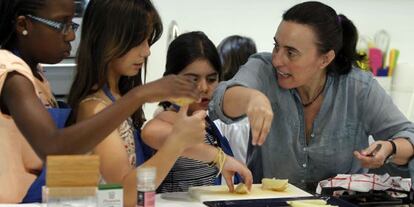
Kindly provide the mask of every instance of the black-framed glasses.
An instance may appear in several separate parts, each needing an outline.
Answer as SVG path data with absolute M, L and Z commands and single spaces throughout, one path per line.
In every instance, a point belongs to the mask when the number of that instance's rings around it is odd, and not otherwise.
M 44 24 L 54 29 L 55 29 L 65 35 L 67 35 L 70 30 L 71 30 L 74 32 L 76 32 L 79 27 L 79 24 L 73 22 L 69 23 L 65 23 L 59 22 L 56 21 L 43 18 L 28 14 L 29 15 L 25 15 L 31 19 Z

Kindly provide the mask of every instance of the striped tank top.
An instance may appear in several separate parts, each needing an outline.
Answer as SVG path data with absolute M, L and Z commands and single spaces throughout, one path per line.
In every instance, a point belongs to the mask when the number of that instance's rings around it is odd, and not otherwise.
M 157 190 L 157 193 L 172 192 L 184 192 L 189 190 L 187 188 L 195 186 L 213 185 L 217 175 L 218 171 L 217 166 L 209 167 L 208 164 L 203 162 L 184 157 L 180 157 L 176 162 L 166 177 Z M 204 142 L 211 145 L 216 145 L 217 143 L 216 139 L 212 134 L 206 133 Z M 206 122 L 206 126 L 209 127 L 208 125 Z

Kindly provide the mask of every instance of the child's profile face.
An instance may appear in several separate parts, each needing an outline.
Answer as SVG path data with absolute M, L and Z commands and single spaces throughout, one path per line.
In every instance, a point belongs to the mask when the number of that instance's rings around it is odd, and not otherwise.
M 216 88 L 218 84 L 219 77 L 217 72 L 211 64 L 207 59 L 198 59 L 193 62 L 185 67 L 180 73 L 185 76 L 189 77 L 194 80 L 197 84 L 197 88 L 201 93 L 201 101 L 189 105 L 189 111 L 192 112 L 199 110 L 207 110 L 209 102 L 210 102 L 213 92 Z
M 26 30 L 28 35 L 18 36 L 22 46 L 19 48 L 38 62 L 43 63 L 54 64 L 69 56 L 71 49 L 70 42 L 75 39 L 75 33 L 71 27 L 66 31 L 57 29 L 27 16 L 25 16 L 27 24 Z M 75 10 L 75 5 L 73 0 L 46 0 L 44 6 L 37 11 L 36 12 L 35 18 L 40 18 L 62 24 L 71 25 Z
M 146 59 L 150 54 L 150 47 L 148 41 L 148 39 L 146 39 L 137 46 L 132 48 L 124 55 L 119 58 L 112 60 L 109 64 L 109 70 L 112 70 L 112 72 L 120 76 L 133 76 L 137 75 L 142 68 Z

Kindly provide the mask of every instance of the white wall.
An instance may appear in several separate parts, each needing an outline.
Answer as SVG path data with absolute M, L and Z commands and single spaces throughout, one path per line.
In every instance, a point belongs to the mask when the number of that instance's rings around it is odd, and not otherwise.
M 223 39 L 229 35 L 238 34 L 248 36 L 254 39 L 257 45 L 259 51 L 271 51 L 273 44 L 273 37 L 284 11 L 297 3 L 302 2 L 297 0 L 258 0 L 254 1 L 250 0 L 152 0 L 159 12 L 163 21 L 165 30 L 162 37 L 151 49 L 152 53 L 150 57 L 147 77 L 147 81 L 153 80 L 162 76 L 164 69 L 167 45 L 167 30 L 170 23 L 173 20 L 177 21 L 181 32 L 200 30 L 206 33 L 216 45 Z M 400 57 L 399 62 L 409 62 L 414 63 L 414 45 L 413 41 L 414 37 L 414 27 L 409 25 L 414 25 L 414 0 L 323 0 L 321 1 L 333 7 L 338 13 L 342 13 L 352 20 L 357 27 L 361 35 L 373 36 L 375 32 L 381 29 L 385 29 L 390 33 L 391 39 L 390 48 L 398 48 L 400 51 Z M 156 106 L 153 104 L 146 104 L 145 109 L 147 118 L 151 118 L 153 111 Z

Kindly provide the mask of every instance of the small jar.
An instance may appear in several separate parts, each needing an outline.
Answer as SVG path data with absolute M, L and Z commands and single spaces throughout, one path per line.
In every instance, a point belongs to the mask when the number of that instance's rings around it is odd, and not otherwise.
M 139 168 L 137 171 L 137 207 L 154 207 L 155 205 L 155 193 L 156 187 L 155 183 L 156 173 L 156 168 L 154 167 L 148 167 L 144 168 Z

